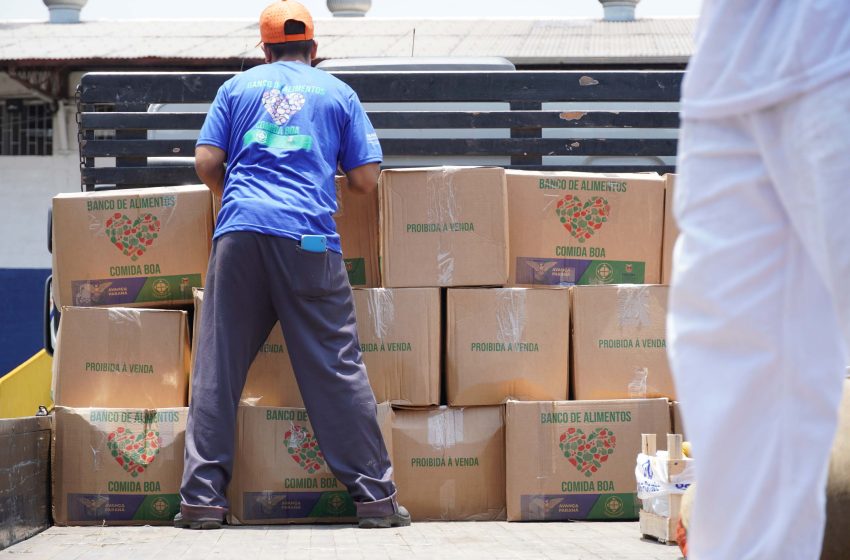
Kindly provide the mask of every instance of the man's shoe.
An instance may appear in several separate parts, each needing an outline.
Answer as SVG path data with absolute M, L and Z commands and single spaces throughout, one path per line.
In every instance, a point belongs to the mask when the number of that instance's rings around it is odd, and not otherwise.
M 358 527 L 362 529 L 388 528 L 409 526 L 411 523 L 411 517 L 408 511 L 404 507 L 399 505 L 397 511 L 391 515 L 380 517 L 363 517 L 359 519 Z
M 222 520 L 215 518 L 201 518 L 192 520 L 184 519 L 181 512 L 174 517 L 174 527 L 184 529 L 202 530 L 221 529 L 222 525 Z

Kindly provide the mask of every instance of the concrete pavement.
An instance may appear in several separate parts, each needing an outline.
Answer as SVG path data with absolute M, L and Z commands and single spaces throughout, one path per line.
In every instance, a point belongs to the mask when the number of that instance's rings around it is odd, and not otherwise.
M 215 531 L 197 531 L 179 530 L 168 527 L 53 527 L 34 537 L 0 552 L 0 557 L 53 560 L 84 560 L 129 558 L 133 560 L 202 560 L 232 558 L 242 560 L 316 559 L 387 560 L 422 558 L 433 560 L 499 560 L 503 559 L 552 560 L 640 559 L 645 560 L 674 560 L 680 558 L 678 547 L 641 540 L 637 522 L 515 523 L 495 522 L 419 522 L 408 528 L 384 530 L 360 530 L 350 525 L 254 526 L 228 527 Z

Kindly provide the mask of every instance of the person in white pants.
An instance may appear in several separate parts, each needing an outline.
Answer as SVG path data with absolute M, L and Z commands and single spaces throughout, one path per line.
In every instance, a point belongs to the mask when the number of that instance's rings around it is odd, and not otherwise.
M 697 45 L 683 85 L 682 114 L 674 211 L 681 231 L 675 250 L 668 325 L 670 356 L 685 423 L 696 457 L 696 491 L 688 536 L 689 560 L 814 559 L 819 557 L 825 520 L 825 491 L 828 461 L 835 432 L 850 339 L 850 0 L 705 0 L 697 34 Z

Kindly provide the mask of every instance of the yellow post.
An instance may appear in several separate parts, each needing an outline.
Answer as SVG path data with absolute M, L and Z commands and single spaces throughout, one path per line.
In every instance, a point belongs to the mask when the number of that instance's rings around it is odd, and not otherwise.
M 0 418 L 15 418 L 35 415 L 40 404 L 52 410 L 53 404 L 51 397 L 52 357 L 42 350 L 0 379 Z

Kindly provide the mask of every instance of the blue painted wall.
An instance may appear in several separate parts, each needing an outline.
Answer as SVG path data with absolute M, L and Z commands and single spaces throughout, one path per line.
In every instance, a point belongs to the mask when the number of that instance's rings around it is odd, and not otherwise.
M 45 280 L 51 273 L 50 269 L 0 269 L 0 376 L 4 375 L 29 358 L 43 347 L 43 293 Z

